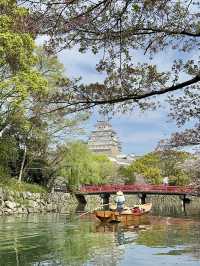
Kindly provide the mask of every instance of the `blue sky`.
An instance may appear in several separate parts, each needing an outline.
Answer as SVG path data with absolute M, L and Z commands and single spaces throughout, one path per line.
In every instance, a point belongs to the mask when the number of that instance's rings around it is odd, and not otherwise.
M 122 143 L 122 149 L 123 153 L 128 154 L 132 153 L 139 154 L 143 154 L 152 151 L 156 146 L 159 140 L 165 138 L 169 137 L 170 133 L 174 131 L 176 127 L 175 127 L 174 123 L 166 123 L 167 116 L 164 111 L 160 110 L 155 112 L 147 112 L 143 114 L 135 113 L 124 115 L 119 115 L 112 118 L 111 121 L 113 128 L 117 133 L 119 138 Z M 93 127 L 94 129 L 94 125 L 97 119 L 102 118 L 95 114 L 91 118 L 89 122 L 86 126 L 88 134 Z
M 166 107 L 165 98 L 163 97 L 162 101 L 165 105 L 155 111 L 150 111 L 143 113 L 137 111 L 124 115 L 118 115 L 114 117 L 110 121 L 122 144 L 122 152 L 126 154 L 134 153 L 140 155 L 154 150 L 159 140 L 169 137 L 171 133 L 177 131 L 178 129 L 174 121 L 169 121 L 169 117 L 167 115 L 168 111 Z M 76 48 L 70 50 L 66 50 L 59 54 L 59 59 L 64 64 L 67 76 L 70 77 L 76 77 L 81 76 L 84 83 L 103 81 L 104 75 L 96 71 L 95 67 L 100 57 L 88 52 L 84 54 L 80 54 Z M 161 65 L 162 70 L 169 69 L 170 63 L 175 56 L 173 51 L 167 54 L 164 53 L 160 54 L 155 58 L 154 63 Z M 96 112 L 91 117 L 91 118 L 85 126 L 86 132 L 86 138 L 94 127 L 97 120 L 101 118 Z M 143 61 L 142 55 L 138 53 L 137 58 L 139 61 Z

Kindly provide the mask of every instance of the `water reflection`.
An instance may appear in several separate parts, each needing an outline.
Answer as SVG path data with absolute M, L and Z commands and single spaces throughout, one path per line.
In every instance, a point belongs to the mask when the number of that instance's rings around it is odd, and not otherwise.
M 81 265 L 89 259 L 91 249 L 97 247 L 105 246 L 105 240 L 108 246 L 109 244 L 109 237 L 101 236 L 96 237 L 94 234 L 94 223 L 77 220 L 69 221 L 65 216 L 53 215 L 30 215 L 32 216 L 16 217 L 6 217 L 1 220 L 0 239 L 0 266 L 15 265 Z
M 96 226 L 96 232 L 107 233 L 112 232 L 115 237 L 115 243 L 118 245 L 122 245 L 130 243 L 136 240 L 136 238 L 138 235 L 139 231 L 144 231 L 150 228 L 151 224 L 150 218 L 147 214 L 147 216 L 138 216 L 133 220 L 125 223 L 98 223 Z
M 126 224 L 119 223 L 115 224 L 104 224 L 100 223 L 91 215 L 79 217 L 68 217 L 65 215 L 47 214 L 49 215 L 36 215 L 12 217 L 4 217 L 0 218 L 0 266 L 48 266 L 74 266 L 82 265 L 86 266 L 101 265 L 112 266 L 119 265 L 124 266 L 133 265 L 133 261 L 137 261 L 136 265 L 154 265 L 150 263 L 174 265 L 181 263 L 188 266 L 195 266 L 199 264 L 200 256 L 200 219 L 188 218 L 178 218 L 154 216 L 149 215 L 136 218 L 132 223 Z
M 114 233 L 115 237 L 115 242 L 119 245 L 128 245 L 132 244 L 152 248 L 168 248 L 168 250 L 164 252 L 159 252 L 155 255 L 175 255 L 190 254 L 194 258 L 200 260 L 200 219 L 189 219 L 166 217 L 148 216 L 148 217 L 138 219 L 131 225 L 121 224 L 99 224 L 96 228 L 97 232 L 110 232 Z
M 153 208 L 153 214 L 156 215 L 162 216 L 185 217 L 195 217 L 199 218 L 200 216 L 200 207 L 199 209 L 200 203 L 200 198 L 196 197 L 192 197 L 190 200 L 190 203 L 186 203 L 184 208 L 179 196 L 168 196 L 164 195 L 160 196 L 156 195 L 153 195 L 147 199 L 151 202 L 152 202 Z

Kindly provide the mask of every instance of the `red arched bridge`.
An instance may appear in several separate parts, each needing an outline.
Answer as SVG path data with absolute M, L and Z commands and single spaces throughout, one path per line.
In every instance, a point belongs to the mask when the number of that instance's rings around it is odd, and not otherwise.
M 86 204 L 86 200 L 84 196 L 87 195 L 98 195 L 102 198 L 103 202 L 103 204 L 107 205 L 109 203 L 109 199 L 111 194 L 115 194 L 118 190 L 123 191 L 124 194 L 137 194 L 140 199 L 140 203 L 145 203 L 146 197 L 148 195 L 178 195 L 182 201 L 184 205 L 190 202 L 190 199 L 187 197 L 194 196 L 200 196 L 200 189 L 190 186 L 177 186 L 161 185 L 139 184 L 130 184 L 126 185 L 120 184 L 109 184 L 105 185 L 84 185 L 80 187 L 79 191 L 76 192 L 76 196 L 80 204 L 81 203 Z
M 79 193 L 85 195 L 92 195 L 105 193 L 114 194 L 119 190 L 126 194 L 138 194 L 138 193 L 164 195 L 185 195 L 196 196 L 200 196 L 200 189 L 190 186 L 178 186 L 160 185 L 140 184 L 130 184 L 126 185 L 120 184 L 111 184 L 107 185 L 84 185 L 80 187 Z
M 109 202 L 110 194 L 114 194 L 118 191 L 123 191 L 124 194 L 137 194 L 140 199 L 141 203 L 145 203 L 146 197 L 148 195 L 178 195 L 182 201 L 185 207 L 185 203 L 189 203 L 190 201 L 189 197 L 193 196 L 200 197 L 200 188 L 195 187 L 191 186 L 177 186 L 161 185 L 139 184 L 126 184 L 128 185 L 120 184 L 108 184 L 106 185 L 82 185 L 79 190 L 75 192 L 76 197 L 80 204 L 86 204 L 85 195 L 98 195 L 103 199 L 103 204 L 107 205 Z M 67 192 L 66 188 L 64 189 L 60 188 L 56 188 L 55 191 L 60 191 Z

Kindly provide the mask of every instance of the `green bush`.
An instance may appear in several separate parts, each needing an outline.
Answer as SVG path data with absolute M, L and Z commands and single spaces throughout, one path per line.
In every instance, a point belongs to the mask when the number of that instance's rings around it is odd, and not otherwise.
M 148 183 L 155 184 L 161 184 L 162 182 L 161 170 L 159 168 L 155 167 L 151 167 L 147 169 L 143 172 L 143 174 L 145 178 L 148 182 Z
M 190 179 L 188 175 L 187 175 L 183 172 L 178 173 L 176 176 L 169 176 L 169 184 L 172 185 L 188 185 L 190 183 Z
M 127 184 L 134 183 L 136 179 L 135 173 L 132 168 L 128 167 L 125 167 L 121 166 L 118 171 L 119 172 L 119 176 L 120 175 L 124 178 L 125 184 Z

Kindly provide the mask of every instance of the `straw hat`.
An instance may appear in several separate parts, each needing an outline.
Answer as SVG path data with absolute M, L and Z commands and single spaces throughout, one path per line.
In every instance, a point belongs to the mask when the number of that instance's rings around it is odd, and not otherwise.
M 123 192 L 122 191 L 118 191 L 116 194 L 120 196 L 121 195 L 123 195 Z

